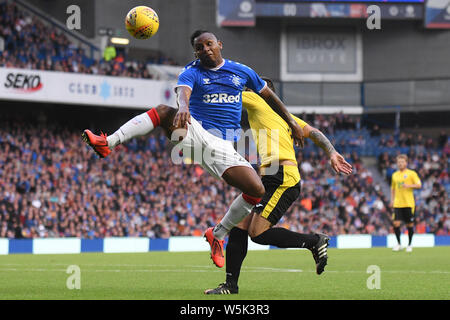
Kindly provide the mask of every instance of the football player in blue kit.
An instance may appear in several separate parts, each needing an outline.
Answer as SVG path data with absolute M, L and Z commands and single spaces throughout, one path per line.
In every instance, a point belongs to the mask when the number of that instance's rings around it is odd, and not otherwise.
M 303 146 L 303 130 L 292 117 L 281 100 L 252 69 L 242 64 L 223 58 L 221 52 L 223 45 L 212 32 L 197 29 L 191 36 L 191 44 L 197 59 L 185 66 L 179 76 L 176 88 L 178 109 L 164 105 L 160 105 L 131 119 L 110 136 L 93 134 L 90 130 L 84 130 L 82 135 L 84 140 L 101 157 L 106 157 L 116 146 L 136 137 L 147 134 L 160 125 L 174 144 L 183 149 L 183 154 L 202 154 L 201 159 L 197 159 L 199 164 L 214 176 L 243 191 L 233 202 L 220 223 L 206 231 L 205 236 L 211 247 L 211 257 L 214 263 L 221 268 L 224 264 L 223 244 L 225 237 L 231 229 L 251 213 L 252 209 L 261 199 L 265 192 L 261 179 L 251 165 L 234 149 L 233 142 L 238 141 L 242 108 L 242 92 L 246 86 L 260 95 L 267 103 L 290 126 L 295 145 Z

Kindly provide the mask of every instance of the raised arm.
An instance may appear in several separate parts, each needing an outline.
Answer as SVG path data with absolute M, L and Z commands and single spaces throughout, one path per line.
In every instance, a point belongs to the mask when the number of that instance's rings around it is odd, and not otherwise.
M 176 88 L 178 111 L 174 118 L 173 124 L 177 129 L 182 127 L 184 128 L 188 125 L 185 123 L 191 123 L 189 108 L 189 102 L 192 91 L 190 87 L 186 86 L 180 86 Z
M 344 158 L 344 157 L 337 152 L 332 144 L 326 136 L 319 130 L 307 124 L 303 129 L 304 136 L 310 139 L 319 147 L 325 152 L 330 159 L 331 167 L 337 172 L 343 173 L 347 175 L 352 173 L 352 166 Z
M 282 101 L 279 98 L 267 85 L 259 94 L 274 111 L 287 123 L 292 130 L 294 141 L 297 146 L 304 147 L 304 134 L 302 129 L 299 125 L 293 118 Z

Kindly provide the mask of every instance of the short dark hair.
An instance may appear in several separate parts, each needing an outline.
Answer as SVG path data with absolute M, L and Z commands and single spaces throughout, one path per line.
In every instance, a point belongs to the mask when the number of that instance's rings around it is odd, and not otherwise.
M 194 42 L 195 38 L 196 38 L 205 33 L 211 33 L 210 31 L 206 30 L 199 30 L 201 29 L 194 31 L 191 36 L 190 39 L 191 46 L 194 47 Z
M 266 82 L 268 87 L 274 92 L 276 92 L 272 79 L 271 79 L 268 77 L 263 76 L 263 77 L 260 78 Z

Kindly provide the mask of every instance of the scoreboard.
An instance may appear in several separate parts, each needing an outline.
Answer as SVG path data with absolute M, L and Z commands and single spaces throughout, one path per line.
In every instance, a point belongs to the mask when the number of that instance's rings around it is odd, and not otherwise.
M 319 1 L 297 0 L 256 0 L 256 3 L 291 3 L 306 2 L 311 3 L 318 2 L 322 3 L 323 2 L 344 3 L 359 3 L 363 2 L 380 3 L 422 3 L 426 1 L 422 0 L 323 0 Z
M 371 2 L 357 1 L 344 2 L 332 1 L 327 1 L 305 2 L 307 1 L 287 2 L 282 1 L 274 2 L 256 2 L 255 13 L 255 17 L 291 17 L 314 18 L 347 18 L 356 19 L 367 18 L 368 15 L 367 10 L 370 5 L 376 4 L 380 9 L 382 19 L 399 20 L 397 19 L 412 20 L 422 19 L 423 15 L 423 3 L 397 2 L 399 0 L 392 0 L 393 2 L 382 1 L 378 2 L 370 1 Z
M 379 8 L 382 19 L 395 20 L 422 20 L 426 28 L 450 28 L 450 0 L 322 0 L 318 1 L 298 0 L 216 0 L 216 19 L 218 26 L 223 27 L 237 26 L 242 27 L 255 27 L 257 18 L 263 17 L 270 18 L 334 18 L 363 19 L 368 17 L 369 6 L 375 5 Z
M 256 25 L 256 18 L 262 17 L 287 18 L 339 18 L 362 19 L 367 18 L 368 14 L 368 7 L 372 5 L 377 5 L 380 9 L 382 19 L 389 19 L 416 20 L 423 19 L 424 13 L 424 0 L 349 0 L 345 1 L 327 0 L 317 1 L 295 0 L 216 0 L 217 6 L 217 23 L 220 27 L 241 26 L 246 26 L 251 27 Z M 439 1 L 448 1 L 446 0 L 436 0 Z

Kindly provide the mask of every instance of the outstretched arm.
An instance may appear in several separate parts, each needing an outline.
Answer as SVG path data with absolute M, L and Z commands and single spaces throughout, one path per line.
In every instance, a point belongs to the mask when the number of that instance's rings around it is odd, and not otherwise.
M 186 86 L 179 86 L 176 91 L 177 97 L 178 111 L 174 118 L 173 125 L 177 128 L 185 128 L 187 123 L 191 123 L 189 108 L 189 101 L 192 91 L 190 87 Z
M 319 147 L 325 152 L 330 159 L 331 167 L 337 172 L 343 173 L 347 175 L 352 173 L 352 166 L 344 158 L 344 157 L 337 152 L 332 144 L 326 136 L 319 130 L 313 127 L 307 125 L 303 128 L 305 136 L 310 139 Z
M 328 157 L 331 157 L 331 154 L 336 151 L 334 147 L 327 137 L 319 130 L 307 124 L 304 128 L 305 137 L 309 138 L 310 139 L 327 154 Z

